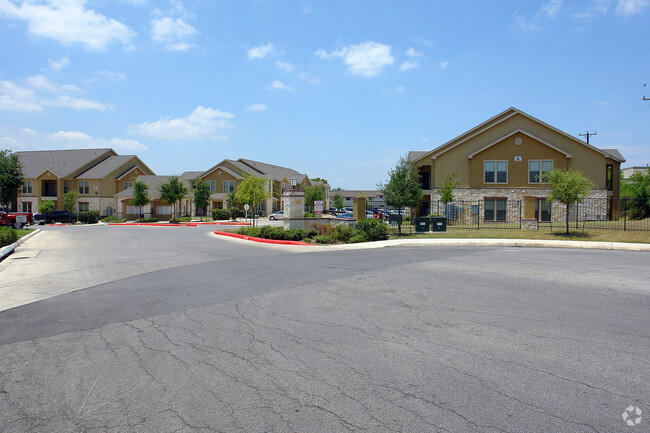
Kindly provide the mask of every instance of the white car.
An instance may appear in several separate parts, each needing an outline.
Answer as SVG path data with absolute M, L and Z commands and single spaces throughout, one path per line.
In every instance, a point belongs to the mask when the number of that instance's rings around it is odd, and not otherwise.
M 269 218 L 270 221 L 274 221 L 278 219 L 284 219 L 285 217 L 283 209 L 278 211 L 270 215 Z

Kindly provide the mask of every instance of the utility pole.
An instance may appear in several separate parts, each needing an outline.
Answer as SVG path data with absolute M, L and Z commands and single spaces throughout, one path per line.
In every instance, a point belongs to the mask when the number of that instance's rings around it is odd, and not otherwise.
M 579 133 L 579 136 L 585 136 L 587 144 L 589 144 L 589 140 L 590 136 L 598 135 L 597 134 L 597 132 L 591 133 L 589 133 L 588 130 L 586 134 Z

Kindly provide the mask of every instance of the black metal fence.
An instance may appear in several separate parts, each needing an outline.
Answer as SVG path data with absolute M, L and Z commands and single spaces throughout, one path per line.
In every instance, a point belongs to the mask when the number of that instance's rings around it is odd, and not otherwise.
M 415 233 L 414 218 L 427 215 L 445 217 L 447 228 L 460 229 L 521 229 L 524 213 L 523 200 L 501 198 L 471 201 L 457 201 L 446 203 L 438 201 L 428 202 L 413 208 L 401 209 L 402 233 Z M 631 230 L 650 230 L 650 199 L 631 199 L 589 198 L 580 203 L 575 203 L 569 207 L 569 224 L 571 229 L 608 229 Z M 542 200 L 535 204 L 535 217 L 539 228 L 566 227 L 566 206 L 558 202 L 547 203 Z M 368 217 L 384 218 L 392 226 L 397 226 L 398 213 L 396 209 L 379 202 L 372 202 L 376 209 L 368 209 Z

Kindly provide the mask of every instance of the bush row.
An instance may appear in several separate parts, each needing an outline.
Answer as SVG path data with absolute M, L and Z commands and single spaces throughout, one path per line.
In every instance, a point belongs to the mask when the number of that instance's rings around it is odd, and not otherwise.
M 16 241 L 18 239 L 17 234 L 15 230 L 10 228 L 11 227 L 6 227 L 2 226 L 4 227 L 0 227 L 0 247 L 5 247 L 3 246 L 9 245 Z
M 101 221 L 105 223 L 115 223 L 126 222 L 126 219 L 124 218 L 119 218 L 115 216 L 110 216 L 103 218 Z
M 239 209 L 212 209 L 212 216 L 213 220 L 227 220 L 231 218 L 235 219 L 236 218 L 242 218 L 246 216 L 245 210 Z
M 88 211 L 83 211 L 78 213 L 78 221 L 85 224 L 94 224 L 98 222 L 99 220 L 99 211 L 97 210 L 92 210 Z
M 239 234 L 267 239 L 282 240 L 292 240 L 297 241 L 313 239 L 314 243 L 327 244 L 339 242 L 350 243 L 354 243 L 383 240 L 388 239 L 388 226 L 380 220 L 370 219 L 365 219 L 357 222 L 356 227 L 345 225 L 318 224 L 314 223 L 311 228 L 306 230 L 298 229 L 285 230 L 284 228 L 268 226 L 260 227 L 242 227 L 236 232 Z
M 286 230 L 281 227 L 264 226 L 262 227 L 242 227 L 236 232 L 243 235 L 262 238 L 266 239 L 281 240 L 300 241 L 311 238 L 317 235 L 317 231 L 313 229 L 309 229 L 305 230 L 296 228 L 297 229 Z

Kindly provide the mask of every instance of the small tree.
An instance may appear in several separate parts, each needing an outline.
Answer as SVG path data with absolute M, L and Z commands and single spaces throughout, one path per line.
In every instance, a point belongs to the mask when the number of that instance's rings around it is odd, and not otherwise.
M 340 209 L 344 207 L 344 201 L 343 197 L 339 194 L 336 194 L 333 198 L 333 207 L 336 209 Z
M 577 202 L 582 202 L 594 185 L 589 179 L 584 176 L 582 172 L 571 169 L 566 170 L 555 169 L 545 174 L 543 180 L 551 185 L 552 191 L 547 195 L 547 200 L 553 201 L 554 200 L 566 205 L 566 234 L 569 235 L 569 219 L 570 205 Z
M 64 194 L 63 201 L 63 209 L 71 213 L 74 213 L 76 205 L 80 195 L 78 191 L 74 190 L 70 190 Z
M 324 201 L 326 197 L 326 188 L 322 185 L 312 185 L 308 186 L 304 189 L 305 195 L 305 202 L 310 212 L 314 213 L 314 201 Z
M 253 212 L 253 225 L 255 225 L 255 220 L 254 216 L 257 205 L 262 201 L 271 197 L 271 193 L 267 188 L 267 182 L 264 178 L 245 175 L 244 180 L 239 185 L 236 190 L 237 201 L 241 203 L 249 204 Z
M 455 180 L 456 175 L 454 171 L 451 171 L 444 179 L 442 187 L 437 191 L 440 195 L 440 201 L 446 204 L 454 201 L 453 189 L 460 184 Z
M 50 213 L 55 209 L 56 205 L 57 204 L 53 201 L 49 200 L 44 200 L 46 201 L 41 201 L 38 207 L 39 214 L 40 213 L 44 215 Z
M 175 218 L 175 211 L 176 205 L 188 192 L 188 190 L 180 179 L 176 176 L 172 176 L 167 182 L 160 185 L 160 198 L 166 202 L 172 204 L 172 222 Z M 178 206 L 179 210 L 179 218 L 180 216 L 180 206 Z
M 133 192 L 133 199 L 129 203 L 134 206 L 139 206 L 139 220 L 142 216 L 142 206 L 147 205 L 150 201 L 148 194 L 148 186 L 145 182 L 136 179 L 132 184 Z
M 0 204 L 10 209 L 10 204 L 17 196 L 18 189 L 22 186 L 24 178 L 22 170 L 22 165 L 17 155 L 13 154 L 10 150 L 7 149 L 0 151 Z
M 650 169 L 646 169 L 645 171 L 639 171 L 634 173 L 627 179 L 621 182 L 621 195 L 626 198 L 633 199 L 627 207 L 630 211 L 630 218 L 637 219 L 645 218 L 650 216 Z
M 239 203 L 235 189 L 227 194 L 228 208 L 232 220 L 235 221 L 237 216 L 237 207 Z
M 195 184 L 194 195 L 194 203 L 198 214 L 199 209 L 203 210 L 208 206 L 210 198 L 210 185 L 206 182 L 200 181 Z M 201 222 L 202 220 L 203 212 L 201 212 Z
M 378 189 L 384 194 L 387 205 L 397 208 L 400 217 L 402 207 L 410 207 L 418 205 L 422 199 L 423 193 L 422 188 L 421 190 L 417 167 L 405 157 L 400 157 L 396 166 L 389 171 L 389 181 L 385 184 L 378 184 Z M 401 235 L 401 217 L 398 220 L 398 231 Z

